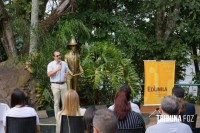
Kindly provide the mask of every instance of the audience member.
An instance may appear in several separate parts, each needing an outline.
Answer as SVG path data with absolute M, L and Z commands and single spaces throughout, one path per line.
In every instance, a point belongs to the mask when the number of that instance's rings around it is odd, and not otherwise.
M 172 90 L 172 95 L 177 97 L 178 98 L 182 100 L 184 100 L 184 95 L 185 97 L 184 90 L 183 88 L 179 86 L 175 86 Z M 195 110 L 195 106 L 193 104 L 189 103 L 184 103 L 186 104 L 185 107 L 184 115 L 194 115 L 196 113 Z
M 114 105 L 115 103 L 114 111 L 118 119 L 118 129 L 128 129 L 142 127 L 145 131 L 145 124 L 143 119 L 141 115 L 140 114 L 135 112 L 131 110 L 130 102 L 128 101 L 127 94 L 125 91 L 119 91 L 116 95 L 114 102 L 115 102 Z
M 93 133 L 93 128 L 92 124 L 94 116 L 94 114 L 96 110 L 95 106 L 92 106 L 88 107 L 83 117 L 84 127 L 85 133 Z
M 127 94 L 127 98 L 130 103 L 131 107 L 131 110 L 137 112 L 137 113 L 141 113 L 138 105 L 134 103 L 133 104 L 130 100 L 131 96 L 131 90 L 129 86 L 125 85 L 124 85 L 120 87 L 119 91 L 125 91 Z M 109 109 L 113 111 L 114 111 L 114 106 L 116 105 L 113 105 L 108 108 Z
M 4 103 L 0 103 L 0 133 L 4 133 L 3 119 L 5 115 L 6 111 L 8 111 L 10 109 L 8 105 Z
M 179 102 L 177 98 L 173 96 L 168 96 L 163 99 L 162 99 L 161 103 L 161 107 L 160 108 L 161 112 L 160 119 L 159 119 L 157 124 L 152 126 L 148 128 L 147 127 L 146 133 L 162 133 L 192 133 L 192 132 L 191 128 L 187 125 L 183 123 L 181 123 L 181 121 L 179 117 L 176 115 L 179 113 L 179 109 L 180 107 Z
M 64 102 L 63 109 L 57 114 L 56 119 L 56 133 L 60 133 L 61 120 L 61 116 L 63 115 L 72 116 L 83 116 L 85 112 L 86 109 L 80 108 L 79 99 L 79 97 L 76 91 L 71 89 L 69 91 L 68 89 L 64 97 Z
M 99 109 L 101 110 L 97 110 L 95 113 L 93 121 L 93 129 L 94 133 L 116 133 L 117 129 L 117 119 L 113 112 L 111 110 L 105 109 Z
M 195 106 L 193 104 L 189 103 L 187 103 L 184 99 L 184 89 L 182 87 L 178 86 L 174 86 L 174 88 L 172 90 L 172 95 L 177 97 L 179 99 L 180 107 L 181 105 L 180 109 L 179 114 L 183 116 L 184 115 L 190 116 L 190 115 L 194 116 L 196 112 L 195 110 Z M 191 126 L 191 125 L 190 121 L 187 121 L 187 119 L 182 119 L 182 121 L 190 126 Z M 185 118 L 184 116 L 183 118 Z
M 26 98 L 24 92 L 17 88 L 16 88 L 11 95 L 11 109 L 6 112 L 3 122 L 4 127 L 6 127 L 6 118 L 7 116 L 12 117 L 27 117 L 36 116 L 36 132 L 39 133 L 40 131 L 39 118 L 34 108 L 30 107 L 27 107 L 26 104 L 26 100 L 25 102 Z

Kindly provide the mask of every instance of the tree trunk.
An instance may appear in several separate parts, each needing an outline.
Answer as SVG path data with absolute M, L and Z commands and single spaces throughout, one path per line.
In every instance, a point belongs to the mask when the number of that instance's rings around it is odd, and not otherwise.
M 178 0 L 175 4 L 172 11 L 167 11 L 167 6 L 163 5 L 156 11 L 156 37 L 158 41 L 162 41 L 164 44 L 168 39 L 170 34 L 175 26 L 177 19 L 177 15 L 179 14 L 180 10 L 180 8 L 181 0 Z
M 34 54 L 37 50 L 37 46 L 38 36 L 37 38 L 38 33 L 37 30 L 38 32 L 37 26 L 38 28 L 38 17 L 39 1 L 37 0 L 32 0 L 32 7 L 31 18 L 31 22 L 30 37 L 30 44 L 29 53 L 30 55 Z
M 2 32 L 3 38 L 1 38 L 1 40 L 3 44 L 5 50 L 8 57 L 8 58 L 11 57 L 16 56 L 17 54 L 15 39 L 13 35 L 12 30 L 10 26 L 10 22 L 8 14 L 4 6 L 4 4 L 2 0 L 0 0 L 0 11 L 2 14 L 3 19 L 0 22 L 1 27 L 2 25 Z

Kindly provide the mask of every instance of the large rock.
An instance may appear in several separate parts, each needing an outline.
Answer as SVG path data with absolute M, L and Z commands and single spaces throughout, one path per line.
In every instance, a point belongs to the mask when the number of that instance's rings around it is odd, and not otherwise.
M 15 88 L 19 88 L 23 90 L 27 96 L 28 100 L 29 103 L 35 107 L 36 107 L 35 88 L 33 79 L 31 73 L 24 69 L 25 68 L 25 64 L 21 62 L 17 61 L 17 59 L 9 59 L 8 61 L 2 62 L 0 64 L 0 102 L 2 102 L 6 103 L 10 105 L 10 100 L 11 94 Z

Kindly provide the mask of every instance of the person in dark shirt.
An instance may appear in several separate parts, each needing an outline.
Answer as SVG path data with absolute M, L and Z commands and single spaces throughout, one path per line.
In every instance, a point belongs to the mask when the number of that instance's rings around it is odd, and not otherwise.
M 183 88 L 179 86 L 174 86 L 174 88 L 172 90 L 172 95 L 177 97 L 178 98 L 179 98 L 180 103 L 182 107 L 180 114 L 181 116 L 182 114 L 182 122 L 189 125 L 191 128 L 191 122 L 193 122 L 194 115 L 196 114 L 195 107 L 193 104 L 189 103 L 188 103 L 184 100 L 185 92 Z M 191 118 L 190 120 L 187 118 Z

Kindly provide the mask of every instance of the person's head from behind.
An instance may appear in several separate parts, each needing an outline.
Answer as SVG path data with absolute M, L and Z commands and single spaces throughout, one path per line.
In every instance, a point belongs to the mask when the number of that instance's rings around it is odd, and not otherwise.
M 131 95 L 131 88 L 127 85 L 126 84 L 122 85 L 119 89 L 119 92 L 122 91 L 126 92 L 126 96 L 128 101 L 130 101 Z
M 18 88 L 14 89 L 14 90 L 11 95 L 11 107 L 15 107 L 17 105 L 21 105 L 22 107 L 25 106 L 26 102 L 26 97 L 23 91 Z
M 164 98 L 163 98 L 161 102 L 161 106 L 162 114 L 169 115 L 177 115 L 179 112 L 180 107 L 179 104 L 179 100 L 174 96 L 168 96 Z
M 94 116 L 96 110 L 95 106 L 90 106 L 90 108 L 89 106 L 85 112 L 84 117 L 83 115 L 84 129 L 86 132 L 87 133 L 93 133 L 93 129 L 92 125 Z
M 130 103 L 127 98 L 127 94 L 126 96 L 127 93 L 123 91 L 119 91 L 116 95 L 115 97 L 114 104 L 115 104 L 114 111 L 118 119 L 118 120 L 122 120 L 125 119 L 126 115 L 130 112 L 131 112 L 131 108 Z
M 172 95 L 178 98 L 179 102 L 180 110 L 179 109 L 179 114 L 184 114 L 186 105 L 186 101 L 184 100 L 184 96 L 185 92 L 183 88 L 179 86 L 174 86 L 172 90 Z
M 107 109 L 99 109 L 101 110 L 97 110 L 95 113 L 93 121 L 93 129 L 94 133 L 115 133 L 117 130 L 117 119 L 113 112 L 111 110 Z
M 80 110 L 79 97 L 76 91 L 71 89 L 67 91 L 64 98 L 64 103 L 63 107 L 62 114 L 72 116 L 80 115 Z
M 182 87 L 178 86 L 174 86 L 172 90 L 172 95 L 177 97 L 180 98 L 184 98 L 184 89 Z

